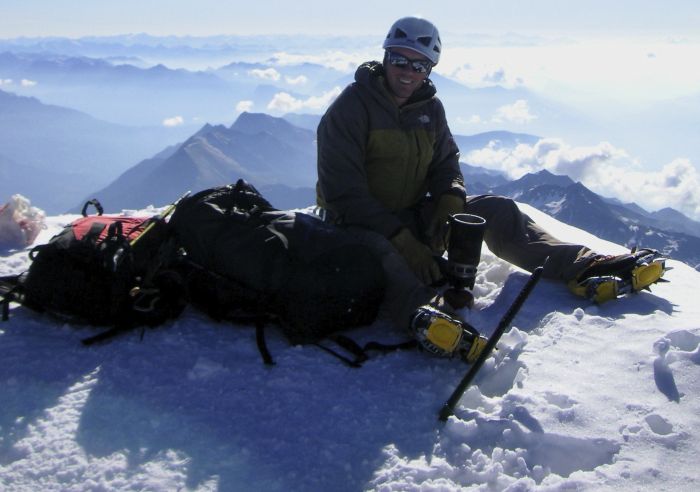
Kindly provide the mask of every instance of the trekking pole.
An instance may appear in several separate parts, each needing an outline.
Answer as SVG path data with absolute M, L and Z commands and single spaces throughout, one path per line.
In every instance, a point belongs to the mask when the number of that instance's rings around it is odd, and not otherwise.
M 153 219 L 147 227 L 143 231 L 140 235 L 136 237 L 129 243 L 132 248 L 139 240 L 141 238 L 154 227 L 157 222 L 164 219 L 170 215 L 175 209 L 181 200 L 187 197 L 192 191 L 187 191 L 174 202 L 165 210 L 159 215 L 154 216 Z
M 488 340 L 486 345 L 483 350 L 442 408 L 439 414 L 439 420 L 445 422 L 454 412 L 455 407 L 481 367 L 495 347 L 497 343 L 516 315 L 531 292 L 541 276 L 544 265 L 536 268 L 531 275 L 525 285 L 502 318 L 499 323 L 495 331 Z

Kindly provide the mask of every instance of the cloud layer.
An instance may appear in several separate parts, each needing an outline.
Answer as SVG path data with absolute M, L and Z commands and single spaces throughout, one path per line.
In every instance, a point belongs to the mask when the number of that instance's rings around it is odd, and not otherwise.
M 526 124 L 537 118 L 537 116 L 531 113 L 527 101 L 523 99 L 519 99 L 514 103 L 510 105 L 504 105 L 498 108 L 492 120 L 494 123 L 509 122 L 519 124 Z
M 462 158 L 470 164 L 503 171 L 513 180 L 527 174 L 545 169 L 555 174 L 566 175 L 604 196 L 616 198 L 624 202 L 635 202 L 649 210 L 655 210 L 670 206 L 696 220 L 700 220 L 700 174 L 689 159 L 676 159 L 662 167 L 659 171 L 644 171 L 624 150 L 602 141 L 598 145 L 586 147 L 573 147 L 559 139 L 542 139 L 534 145 L 521 144 L 513 148 L 503 148 L 493 143 L 486 147 L 470 152 Z
M 184 124 L 184 118 L 181 116 L 176 116 L 168 118 L 167 118 L 162 121 L 163 126 L 168 127 L 174 127 L 179 126 Z
M 27 79 L 22 79 L 17 83 L 22 87 L 32 87 L 37 86 L 38 82 L 33 80 Z M 15 80 L 8 78 L 0 78 L 0 86 L 10 86 L 15 85 Z
M 320 111 L 328 106 L 341 92 L 341 87 L 336 87 L 324 93 L 320 96 L 311 96 L 306 99 L 298 99 L 286 92 L 278 92 L 267 105 L 267 109 L 274 112 L 281 113 L 297 112 L 304 110 Z

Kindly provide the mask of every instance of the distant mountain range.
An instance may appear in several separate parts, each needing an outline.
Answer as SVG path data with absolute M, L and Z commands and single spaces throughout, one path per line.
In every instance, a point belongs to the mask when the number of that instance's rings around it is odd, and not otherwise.
M 267 34 L 253 35 L 178 36 L 154 36 L 143 33 L 103 36 L 88 36 L 79 38 L 51 37 L 23 37 L 11 39 L 0 39 L 0 51 L 7 51 L 25 54 L 61 54 L 76 57 L 82 56 L 115 60 L 126 60 L 136 64 L 168 63 L 174 66 L 186 66 L 209 67 L 227 64 L 236 59 L 265 59 L 270 57 L 284 49 L 298 53 L 315 51 L 319 43 L 319 36 L 310 34 L 271 35 Z M 323 39 L 323 48 L 330 50 L 366 50 L 376 45 L 376 38 L 372 36 L 351 35 L 353 36 L 331 36 Z
M 109 37 L 0 39 L 0 203 L 9 194 L 20 192 L 49 213 L 62 213 L 97 189 L 109 208 L 117 209 L 167 203 L 186 189 L 194 190 L 243 176 L 255 183 L 279 209 L 306 206 L 315 200 L 315 129 L 327 99 L 353 79 L 354 65 L 345 63 L 307 63 L 319 54 L 319 42 L 342 53 L 377 53 L 374 37 L 237 36 L 197 37 L 157 37 L 135 34 Z M 602 113 L 578 110 L 521 86 L 469 88 L 437 71 L 431 75 L 449 115 L 453 131 L 477 135 L 454 135 L 463 155 L 487 145 L 510 148 L 520 143 L 535 144 L 541 135 L 566 138 L 574 146 L 605 140 L 656 167 L 682 156 L 697 161 L 699 93 L 634 112 L 618 107 L 604 108 Z M 692 237 L 700 236 L 700 225 L 670 208 L 649 214 L 636 205 L 587 194 L 584 186 L 536 177 L 530 185 L 510 183 L 501 173 L 461 164 L 471 193 L 481 189 L 520 197 L 570 222 L 626 244 L 653 241 L 693 263 Z M 586 197 L 597 214 L 594 223 L 575 209 Z M 515 101 L 522 102 L 526 122 L 508 117 Z M 244 107 L 250 111 L 228 126 Z M 286 117 L 282 119 L 259 116 L 261 112 Z
M 0 201 L 21 192 L 49 213 L 61 213 L 69 209 L 76 211 L 86 199 L 97 196 L 110 211 L 170 203 L 188 189 L 193 191 L 232 182 L 241 177 L 255 184 L 275 206 L 282 209 L 305 207 L 315 202 L 316 156 L 315 129 L 320 115 L 289 114 L 286 119 L 259 113 L 242 113 L 230 127 L 206 124 L 195 133 L 176 142 L 183 129 L 125 127 L 98 120 L 78 111 L 42 103 L 36 99 L 0 91 Z M 654 247 L 693 265 L 700 263 L 700 225 L 671 208 L 650 213 L 635 204 L 623 204 L 616 200 L 601 197 L 568 178 L 543 172 L 511 182 L 498 172 L 461 163 L 470 193 L 498 193 L 531 204 L 563 221 L 618 243 Z M 510 149 L 521 143 L 533 145 L 540 137 L 529 134 L 498 131 L 468 136 L 454 135 L 463 155 L 488 145 Z
M 0 90 L 0 178 L 0 202 L 4 202 L 11 194 L 22 193 L 29 197 L 33 203 L 50 213 L 63 213 L 89 191 L 113 181 L 120 173 L 145 157 L 181 140 L 183 135 L 180 130 L 161 127 L 130 127 L 104 122 L 81 112 L 63 107 L 44 104 L 35 98 L 20 96 Z
M 359 53 L 368 53 L 363 58 L 382 57 L 372 36 L 247 36 L 151 36 L 144 34 L 125 35 L 72 38 L 55 37 L 0 39 L 0 81 L 14 80 L 13 92 L 38 97 L 44 102 L 77 109 L 105 121 L 129 125 L 155 125 L 167 118 L 181 115 L 191 134 L 206 121 L 215 124 L 228 123 L 238 114 L 237 105 L 242 102 L 248 111 L 263 112 L 279 116 L 303 105 L 305 112 L 321 112 L 324 93 L 351 82 Z M 473 134 L 496 129 L 564 138 L 573 145 L 590 145 L 605 140 L 650 167 L 659 167 L 681 156 L 697 162 L 700 149 L 698 110 L 700 106 L 700 91 L 675 100 L 663 101 L 645 108 L 630 107 L 610 101 L 605 104 L 576 109 L 566 101 L 554 100 L 548 94 L 529 90 L 523 85 L 503 87 L 498 73 L 487 82 L 492 86 L 479 88 L 467 87 L 438 68 L 431 76 L 447 109 L 453 131 L 462 134 Z M 286 104 L 270 104 L 272 96 L 281 92 L 289 94 Z M 508 111 L 516 102 L 523 105 L 517 117 Z M 325 58 L 329 61 L 311 64 L 308 60 Z M 466 35 L 478 46 L 483 40 Z M 323 54 L 337 52 L 332 61 Z
M 46 103 L 73 108 L 105 121 L 132 126 L 159 126 L 164 119 L 179 115 L 189 120 L 198 117 L 205 121 L 219 121 L 230 118 L 234 111 L 238 86 L 228 83 L 215 75 L 201 71 L 194 72 L 181 69 L 173 70 L 160 64 L 143 68 L 128 64 L 111 63 L 103 59 L 50 54 L 20 53 L 0 52 L 0 73 L 4 79 L 13 81 L 12 90 L 19 94 L 36 96 Z M 20 80 L 29 80 L 31 85 L 25 87 L 21 85 Z
M 243 178 L 255 184 L 277 208 L 284 209 L 306 207 L 315 203 L 316 163 L 315 126 L 313 131 L 307 127 L 317 125 L 319 117 L 307 115 L 290 115 L 289 120 L 306 122 L 305 128 L 293 124 L 285 118 L 280 118 L 261 113 L 243 112 L 230 127 L 206 125 L 185 141 L 137 164 L 107 186 L 85 198 L 98 197 L 107 210 L 115 211 L 169 203 L 186 190 L 194 191 L 227 183 Z M 489 132 L 472 136 L 455 136 L 460 146 L 467 151 L 479 148 L 490 143 L 512 148 L 519 143 L 535 143 L 539 138 L 531 135 L 502 132 Z M 499 172 L 463 165 L 467 178 L 473 174 L 482 184 L 495 185 L 508 182 Z M 84 201 L 73 205 L 72 211 L 78 211 Z
M 141 208 L 151 204 L 162 205 L 172 201 L 187 190 L 196 191 L 233 182 L 239 178 L 248 179 L 279 209 L 308 207 L 315 202 L 316 159 L 315 132 L 298 127 L 283 119 L 264 114 L 244 113 L 230 127 L 206 125 L 182 144 L 168 149 L 134 166 L 107 187 L 95 193 L 108 210 L 116 211 L 126 208 Z M 670 256 L 695 266 L 700 264 L 700 236 L 700 224 L 671 209 L 648 213 L 635 204 L 624 204 L 600 196 L 565 176 L 556 176 L 547 171 L 526 175 L 512 182 L 499 172 L 461 163 L 470 194 L 491 193 L 507 196 L 531 205 L 567 223 L 619 244 L 659 249 Z M 511 148 L 520 143 L 535 143 L 539 137 L 502 131 L 470 136 L 455 136 L 461 148 L 468 150 L 489 144 Z
M 126 59 L 110 59 L 76 55 L 75 51 L 109 50 L 109 45 L 89 43 L 80 48 L 58 40 L 46 41 L 45 45 L 65 53 L 23 51 L 35 45 L 13 44 L 13 51 L 0 52 L 0 73 L 4 79 L 36 81 L 30 88 L 18 86 L 15 90 L 21 94 L 31 94 L 46 102 L 77 109 L 104 120 L 129 125 L 153 125 L 178 114 L 190 126 L 195 121 L 218 123 L 229 121 L 235 113 L 236 105 L 242 101 L 252 104 L 252 110 L 282 116 L 289 106 L 304 105 L 311 99 L 319 99 L 324 94 L 344 87 L 354 80 L 354 67 L 347 67 L 343 70 L 306 62 L 293 63 L 273 57 L 254 62 L 234 61 L 201 70 L 172 69 L 162 63 L 147 65 Z M 477 115 L 486 123 L 504 106 L 524 100 L 534 116 L 530 121 L 527 130 L 549 136 L 586 138 L 598 125 L 582 113 L 561 103 L 550 101 L 524 87 L 508 88 L 499 87 L 471 88 L 435 72 L 431 76 L 455 126 Z M 157 46 L 132 44 L 110 51 L 126 57 L 128 52 L 164 56 L 179 51 L 183 57 L 200 53 L 205 47 L 187 50 L 183 46 L 157 50 Z M 523 124 L 506 120 L 497 123 L 500 128 L 511 131 L 521 130 Z M 287 103 L 271 104 L 274 97 L 284 91 Z M 307 105 L 307 112 L 321 112 L 320 103 Z M 221 46 L 232 57 L 238 54 L 232 46 Z
M 233 182 L 240 178 L 246 179 L 260 189 L 277 208 L 290 208 L 310 205 L 313 201 L 316 166 L 315 132 L 295 126 L 283 119 L 262 114 L 242 113 L 231 127 L 206 125 L 182 144 L 143 161 L 127 171 L 105 188 L 94 193 L 108 210 L 117 211 L 127 208 L 142 208 L 151 204 L 164 204 L 170 202 L 187 190 L 196 191 Z
M 565 176 L 558 176 L 544 170 L 533 174 L 528 174 L 517 180 L 494 186 L 480 182 L 472 183 L 470 193 L 490 193 L 507 196 L 541 210 L 563 222 L 585 230 L 599 237 L 622 245 L 655 248 L 673 258 L 687 263 L 700 270 L 700 223 L 692 220 L 671 208 L 652 213 L 647 212 L 635 204 L 622 204 L 616 200 L 604 198 Z

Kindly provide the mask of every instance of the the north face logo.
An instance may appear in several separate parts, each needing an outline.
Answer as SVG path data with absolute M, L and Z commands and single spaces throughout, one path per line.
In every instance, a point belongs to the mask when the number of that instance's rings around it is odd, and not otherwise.
M 422 114 L 418 119 L 418 121 L 422 124 L 426 124 L 430 123 L 430 117 L 426 114 Z

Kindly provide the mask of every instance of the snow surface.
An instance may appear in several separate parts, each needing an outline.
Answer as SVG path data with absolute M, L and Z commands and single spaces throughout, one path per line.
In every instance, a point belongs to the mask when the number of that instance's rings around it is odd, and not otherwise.
M 441 424 L 436 415 L 468 368 L 457 360 L 436 359 L 414 350 L 375 356 L 360 369 L 350 369 L 314 346 L 291 347 L 275 329 L 268 330 L 268 345 L 278 365 L 270 368 L 262 364 L 251 327 L 216 323 L 190 309 L 178 320 L 147 332 L 142 342 L 137 332 L 87 349 L 79 341 L 96 330 L 65 325 L 17 306 L 8 322 L 0 324 L 0 489 L 5 491 L 218 490 L 284 491 L 621 490 L 699 490 L 700 420 L 700 308 L 695 291 L 700 274 L 680 262 L 670 261 L 669 283 L 634 296 L 596 307 L 570 294 L 562 284 L 542 280 L 456 409 L 456 416 Z M 528 276 L 484 249 L 477 284 L 475 309 L 460 313 L 485 334 L 490 334 Z M 624 249 L 563 224 L 524 204 L 522 208 L 557 236 L 615 254 Z M 379 322 L 349 333 L 357 340 L 399 341 L 404 335 Z M 19 272 L 28 266 L 26 251 L 8 251 L 0 255 L 0 275 Z M 49 217 L 38 242 L 45 242 L 73 216 Z

